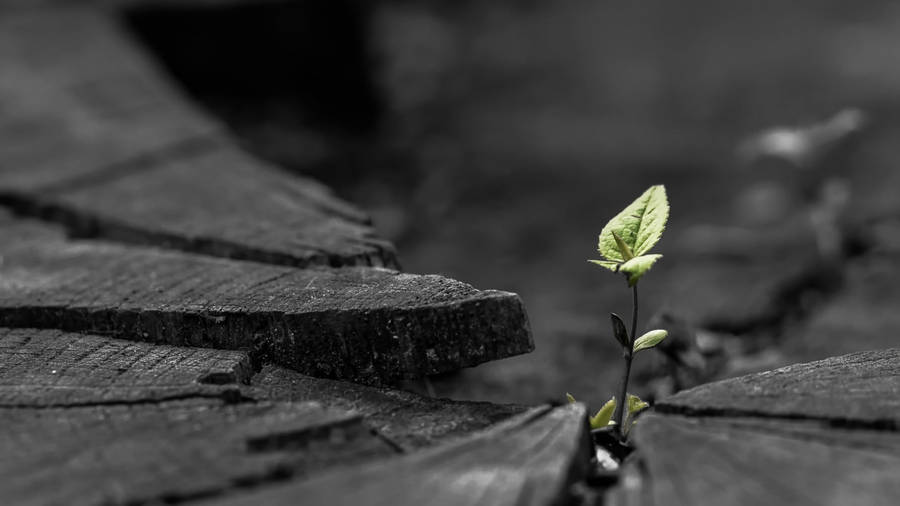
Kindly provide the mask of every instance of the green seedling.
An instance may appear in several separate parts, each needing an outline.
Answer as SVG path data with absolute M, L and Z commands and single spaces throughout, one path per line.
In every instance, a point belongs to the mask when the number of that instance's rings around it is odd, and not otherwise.
M 651 187 L 607 223 L 599 235 L 598 250 L 604 259 L 588 261 L 616 273 L 622 273 L 632 291 L 632 317 L 630 334 L 622 319 L 614 313 L 610 314 L 614 338 L 621 347 L 624 361 L 624 370 L 618 391 L 619 395 L 609 400 L 591 419 L 591 429 L 597 429 L 612 426 L 617 433 L 620 441 L 624 442 L 638 412 L 649 406 L 636 396 L 627 394 L 628 384 L 633 357 L 638 352 L 655 347 L 667 336 L 667 330 L 650 330 L 637 338 L 638 300 L 638 282 L 663 255 L 648 253 L 662 236 L 668 217 L 669 206 L 664 186 L 658 185 Z M 616 399 L 627 399 L 626 403 L 617 403 Z M 569 401 L 574 403 L 574 398 L 567 394 Z

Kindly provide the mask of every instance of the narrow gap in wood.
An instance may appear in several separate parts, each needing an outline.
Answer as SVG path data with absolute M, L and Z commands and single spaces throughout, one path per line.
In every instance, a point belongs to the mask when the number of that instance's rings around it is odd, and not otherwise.
M 830 416 L 812 415 L 800 412 L 796 413 L 774 413 L 751 409 L 729 408 L 718 408 L 708 407 L 698 408 L 681 405 L 674 405 L 662 403 L 653 406 L 656 413 L 678 415 L 695 418 L 707 417 L 712 418 L 739 418 L 744 417 L 775 420 L 810 421 L 821 422 L 831 427 L 845 429 L 860 429 L 891 432 L 900 431 L 896 420 L 884 418 L 865 420 L 836 416 Z
M 220 400 L 227 404 L 256 403 L 256 399 L 248 396 L 238 388 L 223 390 L 217 393 L 206 393 L 194 392 L 149 398 L 121 399 L 114 399 L 106 401 L 71 402 L 48 403 L 44 404 L 14 403 L 0 403 L 0 409 L 26 409 L 33 410 L 82 408 L 91 407 L 131 406 L 150 405 L 157 405 L 169 402 L 206 399 L 213 400 Z

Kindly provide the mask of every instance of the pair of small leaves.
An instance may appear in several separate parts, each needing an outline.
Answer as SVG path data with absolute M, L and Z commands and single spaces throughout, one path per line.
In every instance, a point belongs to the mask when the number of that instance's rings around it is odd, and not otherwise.
M 665 228 L 669 213 L 669 206 L 664 186 L 658 185 L 651 187 L 622 211 L 610 220 L 602 230 L 598 242 L 598 250 L 605 259 L 589 261 L 615 272 L 622 272 L 627 275 L 629 286 L 634 286 L 662 255 L 656 254 L 647 254 L 660 238 Z
M 631 352 L 635 353 L 642 350 L 654 347 L 667 337 L 667 331 L 658 329 L 647 332 L 635 340 L 631 348 Z M 614 335 L 616 339 L 626 351 L 629 347 L 629 337 L 624 323 L 620 317 L 614 313 L 610 313 Z
M 616 399 L 614 396 L 602 406 L 594 416 L 590 418 L 590 426 L 592 430 L 603 428 L 612 425 L 616 425 L 612 419 L 616 406 Z M 628 399 L 626 421 L 626 431 L 635 422 L 630 422 L 638 412 L 649 407 L 649 404 L 642 400 L 637 396 L 629 394 Z M 577 402 L 574 397 L 567 393 L 566 397 L 571 404 Z

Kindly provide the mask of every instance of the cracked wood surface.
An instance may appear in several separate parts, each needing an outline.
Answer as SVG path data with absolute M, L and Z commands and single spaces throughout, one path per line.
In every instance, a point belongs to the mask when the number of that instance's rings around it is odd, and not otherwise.
M 393 245 L 376 237 L 366 214 L 335 197 L 327 188 L 309 179 L 288 175 L 236 149 L 220 126 L 190 104 L 131 37 L 112 13 L 87 6 L 5 11 L 0 18 L 0 124 L 0 201 L 27 213 L 66 223 L 75 233 L 194 251 L 206 254 L 295 266 L 322 265 L 368 265 L 398 267 Z
M 285 174 L 238 150 L 219 125 L 193 107 L 134 42 L 111 10 L 53 3 L 39 9 L 17 3 L 0 14 L 0 102 L 0 203 L 19 215 L 0 214 L 0 247 L 0 424 L 0 496 L 14 504 L 138 504 L 227 498 L 243 489 L 285 480 L 294 485 L 322 472 L 345 473 L 345 481 L 368 475 L 364 464 L 428 446 L 435 448 L 379 464 L 403 473 L 411 466 L 462 479 L 497 478 L 477 485 L 435 488 L 445 502 L 474 493 L 532 504 L 557 503 L 586 471 L 586 419 L 583 407 L 538 408 L 470 439 L 469 434 L 524 411 L 522 407 L 427 399 L 408 393 L 304 376 L 296 371 L 369 383 L 381 383 L 433 374 L 530 351 L 533 346 L 522 302 L 512 293 L 482 290 L 438 276 L 408 275 L 377 267 L 398 265 L 391 244 L 375 236 L 368 217 L 314 181 Z M 312 503 L 331 504 L 330 490 L 316 486 Z M 26 219 L 23 215 L 59 223 L 65 228 Z M 481 475 L 465 474 L 476 463 Z
M 681 392 L 657 403 L 656 409 L 665 412 L 707 415 L 742 415 L 826 420 L 833 424 L 861 425 L 893 430 L 900 428 L 900 349 L 883 350 L 856 353 L 716 382 Z
M 582 405 L 573 404 L 555 408 L 547 407 L 536 408 L 461 441 L 391 460 L 321 475 L 306 481 L 268 487 L 257 492 L 237 493 L 215 504 L 295 504 L 300 498 L 308 504 L 351 505 L 365 504 L 378 505 L 413 504 L 448 505 L 538 505 L 564 503 L 568 495 L 568 488 L 585 474 L 590 457 L 586 411 Z
M 249 357 L 244 352 L 153 345 L 52 330 L 0 328 L 0 407 L 51 407 L 111 403 L 149 403 L 182 398 L 208 398 L 239 399 L 241 395 L 236 386 L 248 383 L 252 372 Z
M 135 504 L 179 501 L 224 494 L 233 489 L 306 476 L 334 466 L 393 456 L 398 449 L 371 431 L 360 414 L 314 402 L 284 402 L 267 400 L 249 386 L 252 374 L 247 353 L 126 342 L 105 337 L 35 329 L 0 329 L 0 421 L 5 429 L 0 437 L 0 494 L 8 504 Z
M 264 391 L 266 398 L 297 402 L 314 400 L 327 406 L 350 410 L 364 415 L 367 423 L 400 447 L 409 451 L 432 445 L 437 441 L 462 436 L 524 411 L 527 407 L 483 402 L 469 402 L 430 398 L 403 391 L 356 385 L 340 381 L 309 377 L 280 367 L 266 365 L 253 379 L 253 386 Z
M 849 438 L 844 431 L 818 427 L 795 430 L 796 421 L 783 421 L 773 425 L 756 422 L 737 424 L 726 418 L 691 418 L 651 414 L 641 418 L 635 430 L 635 444 L 639 447 L 640 460 L 626 471 L 625 484 L 611 498 L 611 504 L 718 506 L 743 505 L 844 505 L 849 504 L 894 505 L 900 495 L 900 452 L 900 436 L 893 432 L 853 431 Z M 868 433 L 861 438 L 859 432 Z
M 473 432 L 525 411 L 527 407 L 429 398 L 409 392 L 312 377 L 270 364 L 255 374 L 250 367 L 250 356 L 245 352 L 207 349 L 125 341 L 101 336 L 32 328 L 14 329 L 0 328 L 0 408 L 35 408 L 151 404 L 180 399 L 217 399 L 229 403 L 261 402 L 316 403 L 333 410 L 355 413 L 365 418 L 365 423 L 403 449 L 411 451 Z
M 633 432 L 637 453 L 625 467 L 622 483 L 609 496 L 611 504 L 669 505 L 783 505 L 895 504 L 900 494 L 900 434 L 897 430 L 900 419 L 900 349 L 857 353 L 717 382 L 687 390 L 657 403 L 654 412 L 640 418 Z
M 231 147 L 221 145 L 199 154 L 168 160 L 148 169 L 88 185 L 61 191 L 46 199 L 61 219 L 78 233 L 121 241 L 161 246 L 223 257 L 302 267 L 322 265 L 337 267 L 351 265 L 397 267 L 394 247 L 388 241 L 376 237 L 367 217 L 355 208 L 336 199 L 327 188 L 309 179 L 287 175 Z
M 7 504 L 133 504 L 175 501 L 220 494 L 230 489 L 300 476 L 331 466 L 396 454 L 394 449 L 371 433 L 359 416 L 324 408 L 314 403 L 250 403 L 228 404 L 218 400 L 193 399 L 138 405 L 110 405 L 39 409 L 0 409 L 0 416 L 4 429 L 0 441 L 4 456 L 0 459 L 0 493 Z
M 4 192 L 38 192 L 49 187 L 59 187 L 196 139 L 209 138 L 221 129 L 217 123 L 198 113 L 190 103 L 180 97 L 172 84 L 132 41 L 113 16 L 104 12 L 80 8 L 5 11 L 0 18 L 0 60 L 5 68 L 0 80 L 0 132 L 4 140 L 0 149 L 0 189 Z
M 432 494 L 446 505 L 481 495 L 483 503 L 552 504 L 567 494 L 569 484 L 584 477 L 588 456 L 586 416 L 583 406 L 524 408 L 421 398 L 416 394 L 309 377 L 273 366 L 250 375 L 246 353 L 126 342 L 105 337 L 36 329 L 0 329 L 0 421 L 5 429 L 0 436 L 0 496 L 12 504 L 133 504 L 209 500 L 213 502 L 264 500 L 266 504 L 292 503 L 302 496 L 304 504 L 337 504 L 351 500 L 354 482 L 364 483 L 376 501 L 395 501 L 387 493 L 405 495 L 406 481 L 431 476 L 432 483 L 420 482 L 417 494 Z M 217 388 L 235 390 L 238 395 L 209 396 Z M 181 398 L 158 395 L 161 389 L 175 389 Z M 422 424 L 435 422 L 440 428 L 423 431 Z M 397 454 L 426 447 L 432 447 L 397 458 Z M 396 503 L 416 504 L 412 496 Z M 294 496 L 294 487 L 308 491 Z
M 377 383 L 435 374 L 531 351 L 533 345 L 522 303 L 514 293 L 477 290 L 466 284 L 438 276 L 417 276 L 378 268 L 297 269 L 93 241 L 66 239 L 59 229 L 38 222 L 10 218 L 0 222 L 0 234 L 17 240 L 0 244 L 0 326 L 50 328 L 97 333 L 127 339 L 178 345 L 251 350 L 257 360 L 276 363 L 311 375 Z

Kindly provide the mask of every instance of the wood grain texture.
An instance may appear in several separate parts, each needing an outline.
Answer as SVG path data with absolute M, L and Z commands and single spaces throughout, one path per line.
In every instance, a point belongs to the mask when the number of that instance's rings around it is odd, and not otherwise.
M 440 502 L 466 501 L 483 493 L 483 503 L 555 504 L 565 499 L 569 484 L 583 477 L 588 456 L 585 410 L 580 406 L 530 409 L 424 398 L 411 393 L 314 378 L 270 365 L 252 377 L 245 371 L 246 355 L 238 352 L 135 343 L 105 337 L 36 329 L 0 329 L 0 468 L 0 497 L 11 504 L 154 504 L 208 499 L 213 502 L 256 500 L 276 504 L 304 497 L 304 504 L 342 503 L 359 475 L 367 488 L 381 484 L 381 498 L 393 482 L 399 487 L 392 492 L 405 497 L 406 480 L 433 479 L 412 495 L 416 501 L 427 496 L 432 485 Z M 336 488 L 311 480 L 324 473 L 350 476 Z M 280 483 L 290 489 L 312 487 L 313 493 L 285 498 Z M 230 388 L 240 395 L 217 396 L 215 388 Z M 236 383 L 219 385 L 203 382 L 211 376 Z M 432 478 L 448 476 L 446 484 Z
M 371 387 L 340 381 L 310 377 L 278 366 L 265 366 L 252 380 L 254 395 L 274 400 L 298 402 L 315 401 L 325 406 L 348 410 L 363 416 L 367 424 L 405 450 L 411 451 L 467 435 L 525 411 L 527 407 L 483 402 L 470 402 L 431 398 L 400 390 Z
M 249 383 L 252 372 L 249 357 L 243 352 L 177 347 L 111 339 L 98 336 L 77 334 L 54 330 L 0 328 L 0 407 L 57 407 L 99 404 L 160 402 L 167 399 L 208 398 L 237 401 L 244 397 L 238 386 Z
M 712 383 L 681 392 L 657 403 L 656 409 L 665 412 L 705 415 L 749 415 L 769 417 L 828 420 L 832 425 L 869 427 L 878 429 L 897 430 L 900 425 L 900 348 L 856 353 Z
M 388 461 L 337 471 L 301 482 L 277 485 L 255 492 L 235 494 L 215 504 L 295 504 L 299 500 L 308 505 L 385 505 L 408 504 L 451 505 L 541 505 L 566 503 L 569 485 L 585 476 L 589 457 L 588 430 L 585 408 L 580 405 L 568 405 L 558 408 L 536 408 L 464 440 Z
M 0 126 L 0 201 L 23 212 L 62 222 L 78 234 L 169 247 L 218 256 L 296 266 L 319 265 L 367 265 L 399 267 L 393 245 L 376 237 L 368 217 L 315 181 L 286 174 L 236 149 L 217 123 L 191 106 L 110 13 L 82 6 L 6 12 L 0 21 Z
M 78 7 L 58 7 L 51 9 L 17 10 L 0 15 L 0 61 L 4 70 L 0 78 L 0 147 L 0 191 L 7 193 L 36 191 L 66 185 L 127 164 L 133 164 L 162 152 L 189 148 L 193 143 L 217 134 L 220 129 L 218 123 L 198 113 L 192 105 L 182 98 L 153 62 L 136 47 L 113 15 L 101 10 Z
M 6 504 L 27 505 L 64 504 L 158 504 L 226 494 L 238 488 L 313 474 L 337 465 L 391 456 L 395 451 L 369 431 L 358 416 L 325 409 L 313 403 L 252 403 L 226 404 L 219 401 L 194 399 L 153 404 L 35 409 L 0 409 L 0 423 L 5 428 L 0 434 L 0 496 Z
M 627 466 L 622 484 L 607 497 L 607 503 L 614 505 L 730 506 L 781 505 L 844 505 L 849 504 L 894 505 L 900 495 L 900 452 L 900 434 L 866 431 L 839 431 L 827 426 L 811 427 L 795 421 L 736 421 L 720 418 L 686 418 L 682 416 L 650 414 L 641 418 L 634 431 L 635 444 L 639 447 L 639 458 Z
M 337 267 L 352 265 L 398 267 L 394 245 L 376 236 L 367 216 L 356 208 L 336 198 L 329 189 L 312 180 L 284 173 L 224 144 L 202 153 L 174 158 L 147 169 L 126 174 L 40 198 L 40 212 L 65 222 L 76 234 L 184 250 L 217 256 L 301 267 L 321 265 Z
M 54 328 L 164 344 L 251 350 L 259 360 L 273 362 L 311 375 L 374 383 L 435 374 L 531 351 L 533 345 L 524 308 L 515 293 L 477 290 L 469 285 L 437 276 L 415 276 L 378 268 L 296 269 L 91 241 L 67 240 L 58 229 L 29 220 L 12 220 L 0 225 L 0 236 L 15 238 L 0 244 L 0 326 Z

